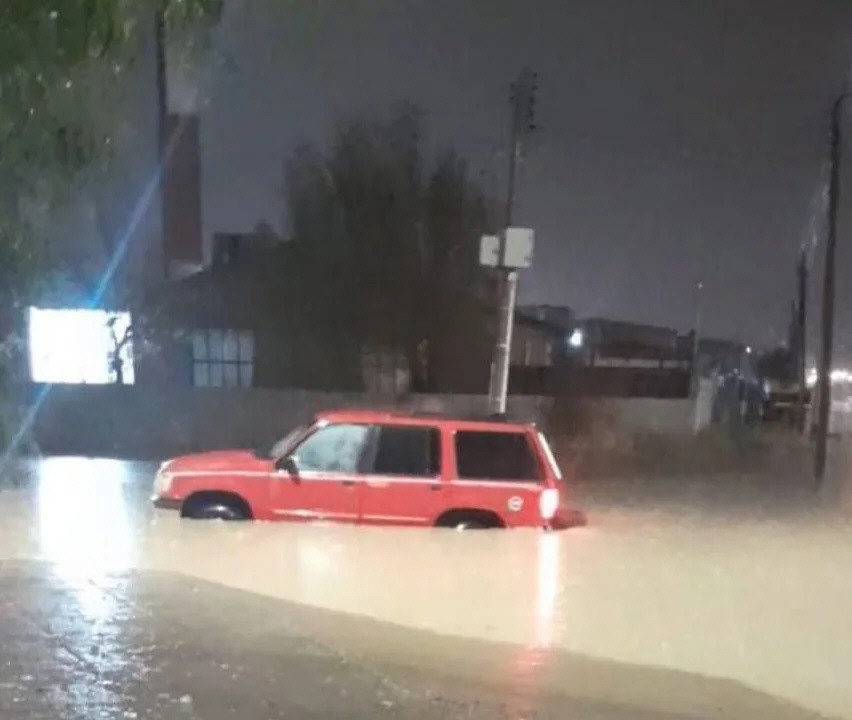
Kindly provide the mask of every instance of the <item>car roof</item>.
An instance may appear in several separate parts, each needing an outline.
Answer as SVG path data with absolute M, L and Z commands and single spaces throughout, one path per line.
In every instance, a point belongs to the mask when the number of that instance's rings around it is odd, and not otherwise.
M 448 425 L 458 429 L 474 430 L 494 432 L 508 432 L 527 431 L 535 426 L 530 423 L 521 423 L 490 419 L 484 420 L 463 418 L 453 415 L 408 413 L 396 411 L 359 409 L 342 409 L 324 411 L 316 414 L 315 419 L 338 423 L 379 423 L 391 425 L 423 426 L 434 427 Z

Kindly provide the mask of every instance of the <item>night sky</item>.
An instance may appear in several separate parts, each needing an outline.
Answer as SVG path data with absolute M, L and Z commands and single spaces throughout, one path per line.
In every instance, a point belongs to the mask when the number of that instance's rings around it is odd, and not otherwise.
M 489 181 L 502 195 L 506 145 L 508 84 L 525 63 L 539 72 L 538 133 L 528 143 L 522 168 L 516 219 L 537 231 L 535 267 L 522 276 L 521 301 L 571 305 L 583 316 L 601 315 L 690 329 L 696 314 L 696 283 L 701 281 L 702 330 L 764 346 L 785 338 L 797 248 L 809 236 L 809 216 L 819 205 L 831 96 L 840 90 L 852 64 L 852 4 L 846 0 L 535 0 L 299 0 L 230 0 L 214 41 L 219 63 L 212 69 L 202 121 L 204 226 L 207 237 L 216 230 L 247 230 L 263 219 L 279 227 L 286 222 L 282 193 L 282 160 L 296 142 L 327 142 L 338 119 L 385 112 L 395 100 L 410 99 L 426 110 L 432 143 L 453 145 L 496 182 Z M 844 213 L 839 254 L 838 351 L 852 360 L 852 214 Z

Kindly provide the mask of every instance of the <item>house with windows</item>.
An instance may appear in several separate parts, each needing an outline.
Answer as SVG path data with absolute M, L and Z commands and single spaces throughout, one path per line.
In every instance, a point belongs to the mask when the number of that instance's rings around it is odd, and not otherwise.
M 200 387 L 255 387 L 368 392 L 395 396 L 406 392 L 485 393 L 488 388 L 497 322 L 495 310 L 485 301 L 470 297 L 448 321 L 430 348 L 428 341 L 420 344 L 413 359 L 399 353 L 382 353 L 358 345 L 338 308 L 328 306 L 321 288 L 304 276 L 300 244 L 258 232 L 241 235 L 221 234 L 214 237 L 212 265 L 199 272 L 164 284 L 145 313 L 158 341 L 149 343 L 157 352 L 137 353 L 137 382 Z M 519 311 L 516 316 L 511 362 L 513 378 L 560 364 L 565 356 L 566 334 L 563 325 Z
M 212 264 L 208 268 L 162 286 L 145 311 L 155 351 L 137 358 L 139 382 L 198 387 L 253 387 L 351 390 L 360 386 L 356 351 L 345 357 L 346 346 L 326 308 L 314 304 L 318 293 L 310 291 L 298 270 L 298 245 L 290 242 L 272 242 L 249 235 L 240 236 L 222 235 L 216 237 Z

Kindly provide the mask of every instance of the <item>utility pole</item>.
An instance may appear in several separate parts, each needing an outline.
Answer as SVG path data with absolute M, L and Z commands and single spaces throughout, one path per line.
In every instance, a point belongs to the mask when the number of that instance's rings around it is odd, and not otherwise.
M 156 85 L 158 135 L 157 139 L 158 187 L 160 199 L 161 224 L 160 261 L 163 280 L 169 280 L 169 263 L 166 250 L 166 241 L 167 217 L 164 186 L 167 160 L 167 147 L 168 143 L 167 132 L 168 103 L 166 35 L 167 31 L 165 14 L 166 0 L 159 0 L 154 12 L 155 75 Z
M 498 327 L 489 391 L 489 406 L 492 414 L 504 415 L 506 411 L 512 333 L 518 278 L 518 269 L 505 266 L 507 231 L 511 227 L 515 192 L 517 163 L 520 158 L 523 137 L 534 130 L 534 109 L 537 86 L 537 74 L 528 68 L 524 68 L 515 82 L 511 84 L 508 183 L 503 230 L 500 234 L 499 257 L 501 280 L 499 292 Z
M 806 412 L 806 374 L 807 292 L 808 276 L 807 249 L 803 246 L 800 251 L 797 268 L 796 334 L 797 343 L 795 349 L 798 392 L 797 406 L 797 429 L 800 434 L 805 432 Z
M 165 132 L 166 128 L 167 104 L 166 43 L 166 26 L 164 2 L 160 2 L 155 10 L 154 19 L 155 47 L 156 81 L 158 136 L 158 149 L 160 161 L 162 161 L 166 144 Z
M 841 144 L 841 127 L 843 104 L 849 96 L 845 93 L 835 100 L 831 114 L 829 162 L 830 166 L 827 211 L 827 232 L 822 301 L 821 336 L 821 350 L 819 360 L 817 384 L 818 412 L 815 428 L 815 479 L 818 490 L 822 487 L 825 475 L 831 402 L 831 375 L 833 344 L 835 285 L 835 262 L 837 239 L 837 218 L 840 190 Z
M 696 306 L 695 323 L 693 333 L 693 343 L 691 364 L 692 364 L 691 372 L 694 391 L 697 397 L 700 385 L 700 378 L 698 372 L 699 348 L 700 344 L 701 322 L 702 319 L 701 312 L 703 281 L 696 282 Z

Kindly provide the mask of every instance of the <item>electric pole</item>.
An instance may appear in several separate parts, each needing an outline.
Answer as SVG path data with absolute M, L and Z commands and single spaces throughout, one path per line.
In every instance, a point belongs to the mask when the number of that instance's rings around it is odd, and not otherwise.
M 831 401 L 831 375 L 833 344 L 835 284 L 835 260 L 837 240 L 837 218 L 840 190 L 841 142 L 841 122 L 844 102 L 849 96 L 845 93 L 836 99 L 832 108 L 830 132 L 830 151 L 829 158 L 830 166 L 827 211 L 827 231 L 822 300 L 821 343 L 817 382 L 818 413 L 815 428 L 815 464 L 814 469 L 817 488 L 821 488 L 824 480 L 827 456 L 827 441 L 829 429 Z
M 803 246 L 800 251 L 797 267 L 797 288 L 796 315 L 795 319 L 796 325 L 796 338 L 797 342 L 795 348 L 791 348 L 795 353 L 798 390 L 797 427 L 799 433 L 804 433 L 806 417 L 806 376 L 807 292 L 808 276 L 807 249 Z
M 166 239 L 167 219 L 164 185 L 167 157 L 166 149 L 168 144 L 167 133 L 168 101 L 167 74 L 167 62 L 165 1 L 161 0 L 155 8 L 154 15 L 155 74 L 157 106 L 157 141 L 158 187 L 160 199 L 161 236 L 160 249 L 161 255 L 160 259 L 162 276 L 164 280 L 169 280 L 169 265 L 166 248 L 167 243 Z
M 521 155 L 523 137 L 534 130 L 535 95 L 537 88 L 537 74 L 528 68 L 524 68 L 515 82 L 511 84 L 510 108 L 509 160 L 506 201 L 503 230 L 500 234 L 499 257 L 501 280 L 499 291 L 498 325 L 489 391 L 489 406 L 492 414 L 504 415 L 506 411 L 511 345 L 518 277 L 518 269 L 505 266 L 507 230 L 511 227 L 515 192 L 517 165 Z
M 700 380 L 698 364 L 699 357 L 701 326 L 702 317 L 701 310 L 703 283 L 701 280 L 696 283 L 696 304 L 695 321 L 693 333 L 693 342 L 691 364 L 691 381 L 693 385 L 693 389 L 697 398 L 700 385 Z

